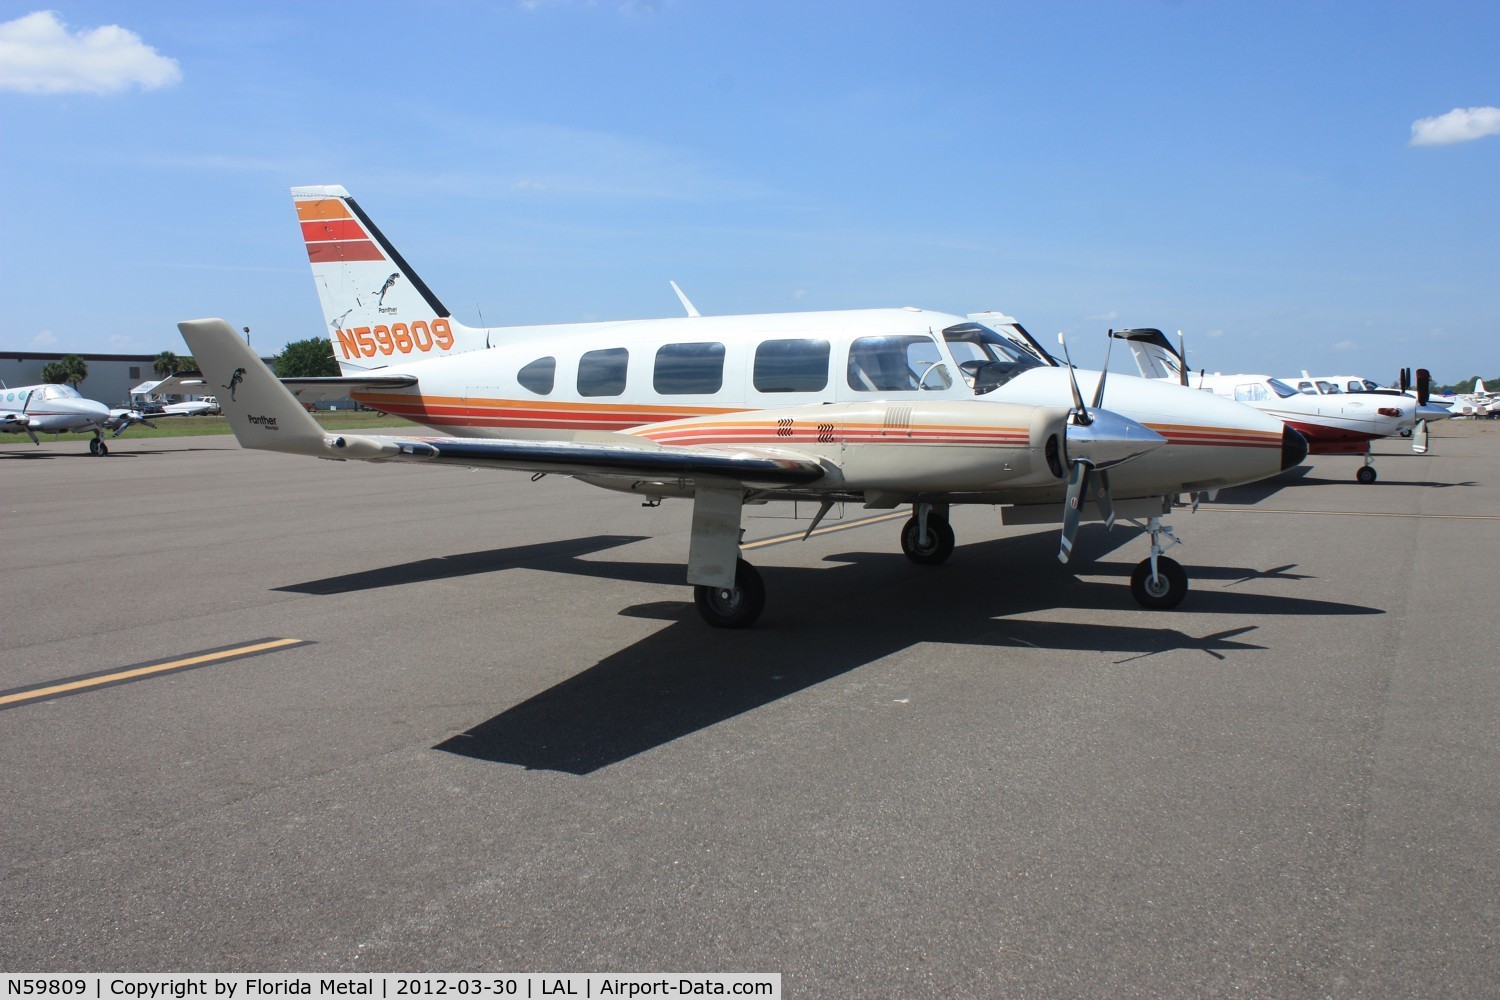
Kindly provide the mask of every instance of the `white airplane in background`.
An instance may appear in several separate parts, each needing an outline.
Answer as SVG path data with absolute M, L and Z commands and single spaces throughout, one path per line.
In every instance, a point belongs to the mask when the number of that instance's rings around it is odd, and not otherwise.
M 223 319 L 178 324 L 242 446 L 337 459 L 425 462 L 565 475 L 658 502 L 683 497 L 694 503 L 687 573 L 700 614 L 711 626 L 748 627 L 763 610 L 765 595 L 758 573 L 738 555 L 743 505 L 794 499 L 820 503 L 815 525 L 838 502 L 854 502 L 873 509 L 914 508 L 901 534 L 903 551 L 916 563 L 941 563 L 956 541 L 947 515 L 953 503 L 1003 504 L 1007 523 L 1063 522 L 1059 558 L 1066 563 L 1087 499 L 1103 519 L 1139 518 L 1152 547 L 1133 575 L 1131 593 L 1146 607 L 1173 607 L 1187 591 L 1186 572 L 1163 552 L 1178 541 L 1162 520 L 1175 496 L 1260 479 L 1302 461 L 1306 442 L 1275 419 L 1232 402 L 1124 376 L 1110 384 L 1107 410 L 1104 375 L 1061 366 L 1027 336 L 1025 346 L 965 317 L 912 309 L 682 318 L 515 328 L 469 328 L 454 319 L 340 186 L 292 189 L 342 377 L 278 381 Z M 326 433 L 292 394 L 344 396 L 462 437 L 382 436 Z
M 1472 418 L 1491 417 L 1500 414 L 1500 395 L 1487 391 L 1482 379 L 1476 379 L 1473 391 L 1469 393 L 1455 394 L 1445 394 L 1435 401 L 1449 405 L 1451 416 Z
M 1306 395 L 1334 396 L 1351 395 L 1360 398 L 1376 395 L 1399 397 L 1416 400 L 1417 404 L 1412 416 L 1399 425 L 1397 433 L 1404 438 L 1425 432 L 1427 424 L 1454 416 L 1448 407 L 1432 400 L 1430 396 L 1431 377 L 1426 369 L 1418 369 L 1415 384 L 1410 369 L 1403 369 L 1400 374 L 1399 388 L 1386 388 L 1367 378 L 1351 375 L 1339 375 L 1319 377 L 1311 376 L 1304 370 L 1299 377 L 1280 379 Z M 1413 448 L 1421 453 L 1426 450 Z
M 136 411 L 112 409 L 101 402 L 83 397 L 74 387 L 64 384 L 41 384 L 12 388 L 0 388 L 0 432 L 27 434 L 34 443 L 40 444 L 39 433 L 56 434 L 93 431 L 94 436 L 89 442 L 90 453 L 100 457 L 108 454 L 108 447 L 103 438 L 103 430 L 110 429 L 117 436 L 133 423 L 149 421 Z
M 1151 328 L 1112 331 L 1112 337 L 1127 341 L 1143 377 L 1197 389 L 1250 405 L 1280 419 L 1306 439 L 1309 454 L 1345 454 L 1364 455 L 1364 463 L 1355 476 L 1360 483 L 1374 483 L 1377 478 L 1370 447 L 1370 441 L 1403 433 L 1411 433 L 1413 452 L 1426 453 L 1428 440 L 1425 416 L 1418 410 L 1422 402 L 1400 393 L 1379 396 L 1332 393 L 1327 395 L 1300 392 L 1283 380 L 1260 374 L 1191 373 L 1179 348 L 1174 348 L 1160 330 Z

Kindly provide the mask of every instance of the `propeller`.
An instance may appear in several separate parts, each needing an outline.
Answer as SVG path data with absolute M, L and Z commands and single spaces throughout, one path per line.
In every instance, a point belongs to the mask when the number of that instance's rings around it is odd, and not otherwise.
M 1431 380 L 1430 373 L 1426 368 L 1416 370 L 1416 382 L 1418 414 L 1422 413 L 1421 408 L 1427 406 L 1430 398 L 1430 386 Z M 1412 441 L 1412 450 L 1418 454 L 1425 454 L 1428 450 L 1428 424 L 1427 420 L 1419 416 L 1413 430 Z
M 1074 407 L 1068 416 L 1064 447 L 1068 478 L 1058 561 L 1068 563 L 1085 503 L 1092 498 L 1105 518 L 1107 527 L 1112 527 L 1115 517 L 1107 469 L 1138 457 L 1167 442 L 1160 435 L 1131 419 L 1103 408 L 1110 350 L 1114 337 L 1111 329 L 1105 363 L 1094 393 L 1092 413 L 1085 405 L 1063 333 L 1058 334 L 1068 368 Z M 1091 493 L 1090 484 L 1096 473 L 1097 479 Z
M 1179 368 L 1179 377 L 1180 383 L 1183 387 L 1187 387 L 1189 383 L 1188 378 L 1189 368 L 1186 355 L 1185 346 L 1185 341 L 1181 330 L 1179 328 L 1178 332 L 1179 346 L 1178 350 L 1180 363 Z

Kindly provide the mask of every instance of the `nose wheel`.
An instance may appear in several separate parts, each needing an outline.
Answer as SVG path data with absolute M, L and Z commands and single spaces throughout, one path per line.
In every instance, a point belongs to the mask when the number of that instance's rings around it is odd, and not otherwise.
M 108 445 L 103 441 L 102 436 L 97 436 L 89 441 L 89 449 L 92 455 L 99 456 L 104 456 L 108 454 Z
M 1180 604 L 1188 590 L 1188 578 L 1185 570 L 1174 560 L 1162 554 L 1169 548 L 1181 542 L 1172 532 L 1170 527 L 1162 524 L 1160 517 L 1151 517 L 1145 525 L 1151 540 L 1151 554 L 1134 569 L 1131 579 L 1131 593 L 1139 605 L 1150 610 L 1168 610 Z
M 1131 576 L 1131 592 L 1136 601 L 1145 608 L 1153 610 L 1166 610 L 1177 606 L 1185 596 L 1188 588 L 1188 578 L 1186 572 L 1176 561 L 1164 556 L 1158 556 L 1154 574 L 1151 559 L 1147 559 L 1138 564 Z

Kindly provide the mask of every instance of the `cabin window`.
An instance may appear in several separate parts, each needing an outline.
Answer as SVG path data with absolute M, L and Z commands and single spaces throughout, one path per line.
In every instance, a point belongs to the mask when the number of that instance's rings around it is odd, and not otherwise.
M 628 361 L 628 350 L 621 348 L 590 351 L 583 355 L 579 364 L 577 383 L 579 395 L 584 397 L 613 396 L 621 395 L 625 390 Z
M 864 391 L 913 391 L 922 387 L 922 382 L 930 370 L 944 361 L 934 340 L 927 335 L 892 335 L 860 338 L 851 343 L 847 372 L 848 384 L 852 389 Z M 940 377 L 926 379 L 929 388 L 942 387 Z
M 556 359 L 550 356 L 535 360 L 522 368 L 517 375 L 517 380 L 522 387 L 538 395 L 549 395 L 554 387 L 556 367 Z
M 781 392 L 817 392 L 827 388 L 831 344 L 826 340 L 800 339 L 764 341 L 757 347 L 754 360 L 753 385 L 757 391 L 766 393 Z
M 723 343 L 685 343 L 663 345 L 656 354 L 653 383 L 656 392 L 665 395 L 712 395 L 722 388 L 725 351 Z

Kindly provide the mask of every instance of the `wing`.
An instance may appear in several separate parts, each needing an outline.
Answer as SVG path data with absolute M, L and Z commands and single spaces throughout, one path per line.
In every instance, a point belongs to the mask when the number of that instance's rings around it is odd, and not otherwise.
M 779 449 L 753 449 L 663 445 L 635 435 L 610 433 L 593 434 L 587 441 L 538 441 L 506 439 L 332 434 L 322 429 L 288 388 L 280 382 L 224 320 L 210 319 L 179 323 L 180 330 L 211 384 L 224 384 L 218 400 L 241 446 L 342 460 L 411 461 L 577 476 L 707 482 L 756 488 L 812 483 L 830 473 L 816 458 Z

